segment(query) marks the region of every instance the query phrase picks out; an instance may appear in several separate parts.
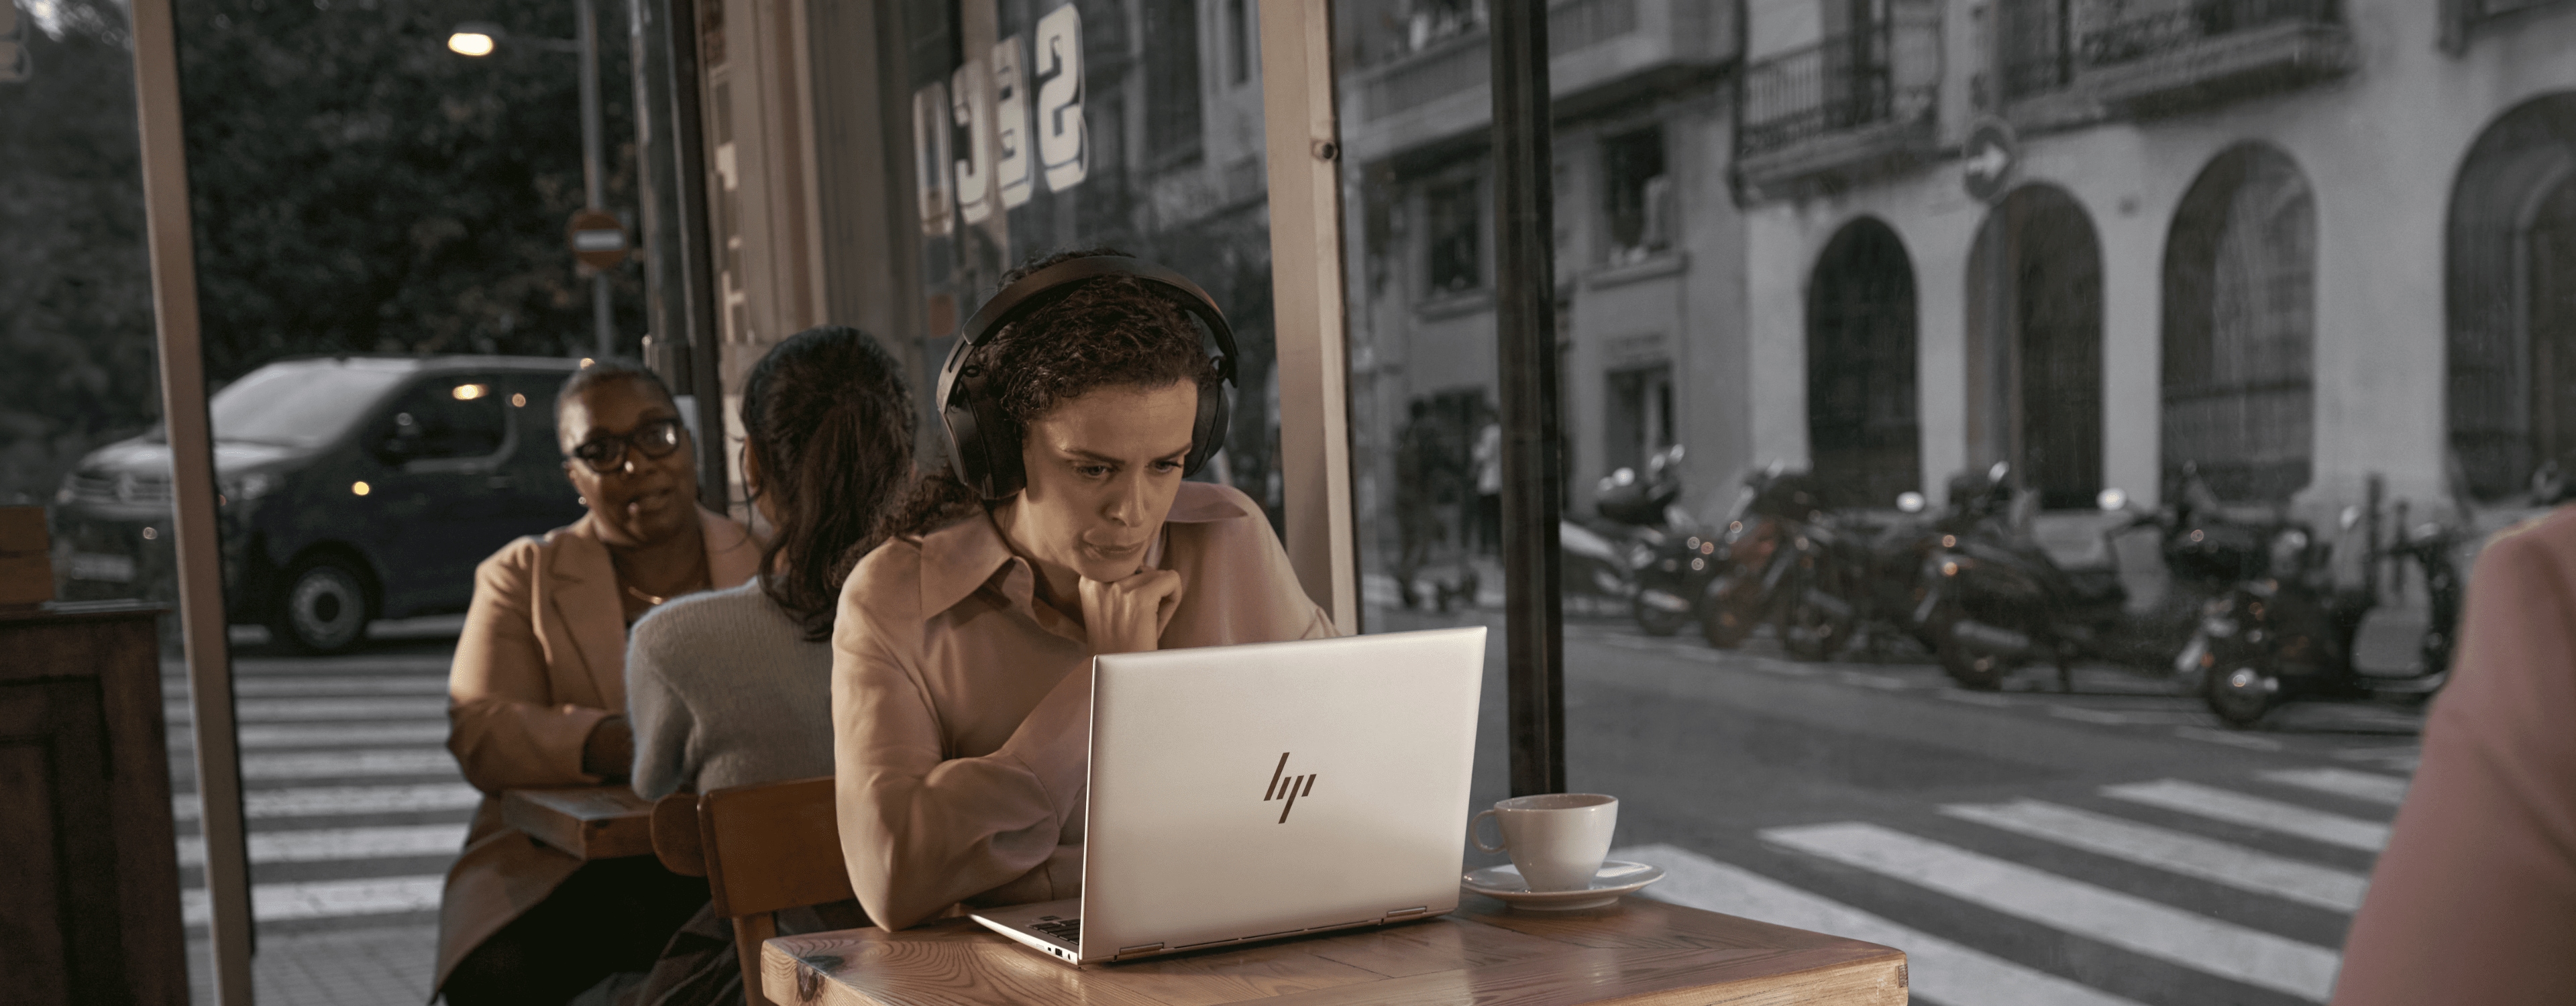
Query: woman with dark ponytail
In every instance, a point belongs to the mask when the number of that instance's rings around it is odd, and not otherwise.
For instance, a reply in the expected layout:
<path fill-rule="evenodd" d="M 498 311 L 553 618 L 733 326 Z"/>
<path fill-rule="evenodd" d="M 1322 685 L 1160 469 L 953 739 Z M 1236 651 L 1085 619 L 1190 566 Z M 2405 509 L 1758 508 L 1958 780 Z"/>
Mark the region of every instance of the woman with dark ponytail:
<path fill-rule="evenodd" d="M 668 603 L 635 626 L 628 659 L 628 698 L 635 739 L 634 789 L 643 797 L 825 775 L 834 770 L 829 716 L 830 640 L 841 585 L 857 561 L 880 540 L 879 520 L 911 483 L 914 424 L 911 400 L 898 363 L 870 337 L 850 327 L 824 326 L 798 333 L 773 347 L 748 374 L 741 403 L 743 480 L 753 505 L 770 529 L 758 576 L 743 586 Z"/>
<path fill-rule="evenodd" d="M 831 637 L 841 585 L 860 558 L 881 541 L 880 522 L 913 480 L 912 447 L 915 429 L 911 398 L 898 363 L 870 337 L 850 327 L 824 326 L 798 333 L 771 348 L 747 375 L 741 404 L 743 481 L 751 503 L 770 530 L 755 578 L 739 587 L 673 600 L 635 625 L 626 660 L 628 711 L 634 734 L 633 788 L 646 798 L 832 774 L 834 759 L 830 709 Z M 743 1000 L 730 926 L 705 906 L 670 938 L 653 969 L 618 1000 L 643 1006 L 714 1006 Z M 867 924 L 855 901 L 781 913 L 781 931 L 792 934 Z"/>

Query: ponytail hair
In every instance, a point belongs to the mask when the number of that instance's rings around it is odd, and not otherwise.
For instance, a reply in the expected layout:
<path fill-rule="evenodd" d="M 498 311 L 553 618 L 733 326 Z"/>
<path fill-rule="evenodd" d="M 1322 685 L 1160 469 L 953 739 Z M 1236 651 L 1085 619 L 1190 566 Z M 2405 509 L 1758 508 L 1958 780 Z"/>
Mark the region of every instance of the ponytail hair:
<path fill-rule="evenodd" d="M 829 325 L 802 331 L 771 348 L 748 374 L 741 407 L 745 446 L 759 470 L 758 497 L 766 502 L 777 526 L 762 555 L 762 590 L 800 626 L 809 642 L 829 639 L 843 581 L 860 558 L 882 540 L 879 524 L 912 478 L 913 403 L 899 364 L 872 337 L 847 326 Z"/>

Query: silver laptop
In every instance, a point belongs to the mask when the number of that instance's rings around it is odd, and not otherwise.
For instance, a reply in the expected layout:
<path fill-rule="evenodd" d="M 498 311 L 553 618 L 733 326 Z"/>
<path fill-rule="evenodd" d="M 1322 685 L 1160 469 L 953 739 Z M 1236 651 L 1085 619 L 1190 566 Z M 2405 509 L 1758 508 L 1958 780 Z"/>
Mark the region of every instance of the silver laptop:
<path fill-rule="evenodd" d="M 1102 656 L 1095 659 L 1082 898 L 973 912 L 981 924 L 1069 963 L 1094 964 L 1451 913 L 1458 901 L 1486 629 L 1470 628 Z"/>

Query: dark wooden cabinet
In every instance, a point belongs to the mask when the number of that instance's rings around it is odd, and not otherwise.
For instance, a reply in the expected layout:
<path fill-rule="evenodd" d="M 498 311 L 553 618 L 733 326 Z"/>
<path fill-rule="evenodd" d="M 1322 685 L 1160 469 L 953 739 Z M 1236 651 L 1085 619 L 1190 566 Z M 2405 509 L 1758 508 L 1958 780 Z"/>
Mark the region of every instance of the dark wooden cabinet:
<path fill-rule="evenodd" d="M 0 610 L 0 984 L 0 1000 L 37 1006 L 75 1003 L 186 1006 L 188 990 L 171 790 L 163 715 L 155 607 L 73 612 L 33 609 Z"/>

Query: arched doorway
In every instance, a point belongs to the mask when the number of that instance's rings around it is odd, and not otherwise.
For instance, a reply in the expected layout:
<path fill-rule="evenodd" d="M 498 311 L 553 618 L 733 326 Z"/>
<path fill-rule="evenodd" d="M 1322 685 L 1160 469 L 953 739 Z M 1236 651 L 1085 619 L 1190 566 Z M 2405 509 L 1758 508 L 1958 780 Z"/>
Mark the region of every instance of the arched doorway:
<path fill-rule="evenodd" d="M 2165 256 L 2161 439 L 2164 476 L 2170 486 L 2186 464 L 2195 465 L 2223 500 L 2281 502 L 2310 483 L 2314 438 L 2313 379 L 2315 236 L 2314 196 L 2302 172 L 2288 156 L 2268 145 L 2248 144 L 2224 152 L 2205 169 L 2180 203 L 2170 233 Z"/>
<path fill-rule="evenodd" d="M 2477 139 L 2455 180 L 2446 239 L 2447 407 L 2449 442 L 2473 494 L 2487 499 L 2523 491 L 2544 464 L 2576 472 L 2576 93 L 2561 93 L 2528 101 L 2497 119 Z"/>
<path fill-rule="evenodd" d="M 1888 506 L 1900 493 L 1920 489 L 1920 455 L 1916 373 L 1916 301 L 1914 276 L 1909 258 L 1897 234 L 1880 220 L 1864 218 L 1845 225 L 1826 246 L 1810 279 L 1807 309 L 1807 399 L 1810 450 L 1814 470 L 1836 506 Z"/>
<path fill-rule="evenodd" d="M 2018 484 L 2039 491 L 2043 508 L 2090 508 L 2102 486 L 2102 272 L 2098 238 L 2087 213 L 2069 193 L 2053 186 L 2033 184 L 2015 190 L 1990 212 L 1976 239 L 1968 269 L 1969 374 L 1968 381 L 1970 461 L 1979 467 L 1999 460 L 2012 461 Z"/>

